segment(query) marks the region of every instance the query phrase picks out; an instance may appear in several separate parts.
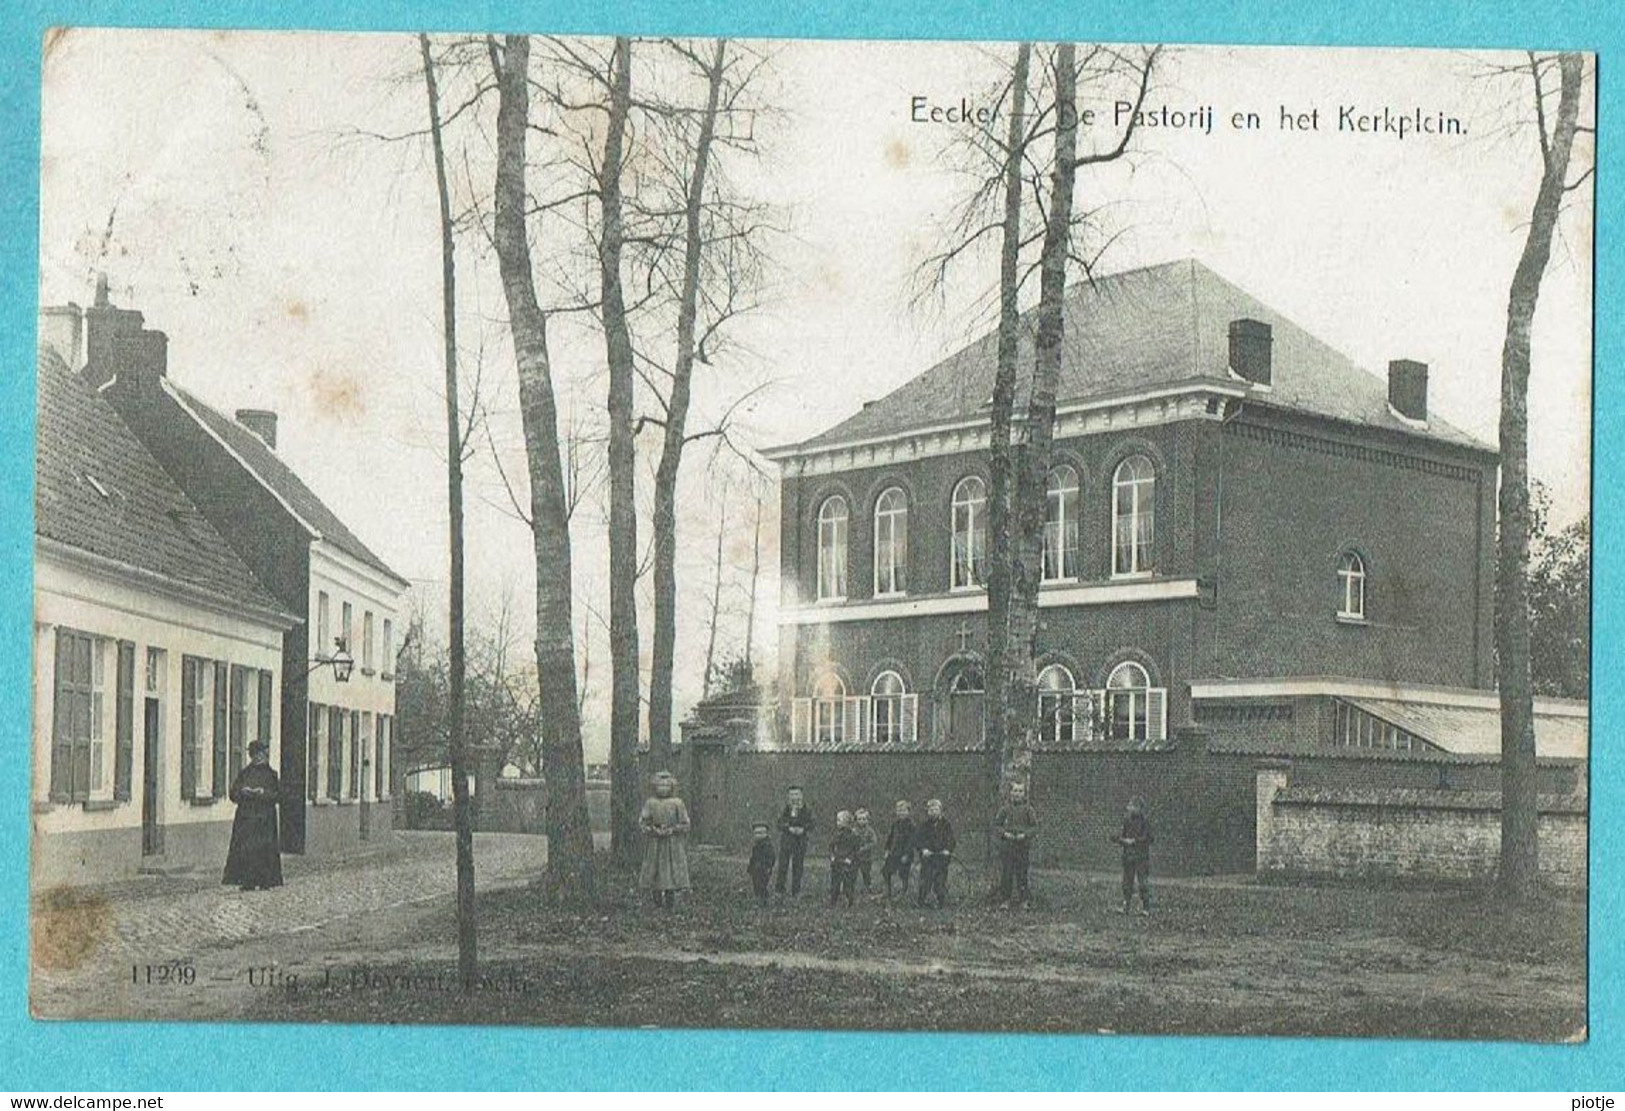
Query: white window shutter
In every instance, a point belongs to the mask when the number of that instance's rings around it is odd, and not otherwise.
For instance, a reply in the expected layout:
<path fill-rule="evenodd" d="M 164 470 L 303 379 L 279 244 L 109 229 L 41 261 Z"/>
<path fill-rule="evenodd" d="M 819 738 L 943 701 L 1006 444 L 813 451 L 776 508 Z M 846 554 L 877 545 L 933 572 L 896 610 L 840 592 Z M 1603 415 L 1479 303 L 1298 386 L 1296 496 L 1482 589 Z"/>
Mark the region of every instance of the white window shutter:
<path fill-rule="evenodd" d="M 1167 689 L 1153 688 L 1147 691 L 1147 699 L 1146 738 L 1151 741 L 1166 741 L 1166 727 Z"/>
<path fill-rule="evenodd" d="M 918 746 L 918 693 L 910 693 L 902 696 L 900 703 L 900 719 L 899 738 L 902 743 L 912 746 Z"/>
<path fill-rule="evenodd" d="M 795 746 L 810 746 L 812 742 L 811 734 L 812 700 L 808 698 L 793 698 L 792 703 L 792 716 L 791 743 Z"/>
<path fill-rule="evenodd" d="M 862 739 L 863 726 L 867 708 L 867 698 L 859 697 L 848 697 L 843 702 L 843 722 L 840 740 L 842 744 L 853 744 L 860 743 Z"/>

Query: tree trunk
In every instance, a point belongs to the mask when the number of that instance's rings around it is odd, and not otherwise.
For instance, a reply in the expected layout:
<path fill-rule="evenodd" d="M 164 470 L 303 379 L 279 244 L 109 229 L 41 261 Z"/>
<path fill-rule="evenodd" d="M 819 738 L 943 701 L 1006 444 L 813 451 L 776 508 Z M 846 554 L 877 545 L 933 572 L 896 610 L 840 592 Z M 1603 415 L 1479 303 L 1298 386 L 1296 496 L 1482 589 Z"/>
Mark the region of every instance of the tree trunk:
<path fill-rule="evenodd" d="M 473 818 L 467 772 L 464 701 L 466 661 L 464 618 L 464 558 L 462 465 L 463 441 L 459 411 L 457 358 L 454 237 L 439 111 L 438 87 L 427 34 L 419 35 L 428 104 L 433 158 L 439 206 L 442 271 L 444 362 L 446 403 L 449 542 L 449 758 L 453 784 L 456 875 L 456 911 L 459 983 L 465 993 L 474 991 L 477 983 L 477 961 L 473 840 Z"/>
<path fill-rule="evenodd" d="M 553 901 L 576 902 L 593 897 L 593 849 L 588 819 L 573 639 L 571 553 L 567 505 L 547 338 L 547 321 L 536 295 L 526 223 L 526 142 L 529 123 L 528 36 L 508 35 L 500 55 L 494 41 L 487 40 L 500 93 L 496 133 L 497 157 L 493 238 L 514 342 L 529 479 L 536 590 L 536 653 L 541 709 L 548 863 L 546 891 Z"/>
<path fill-rule="evenodd" d="M 744 649 L 744 671 L 748 682 L 755 685 L 753 651 L 757 596 L 761 565 L 762 496 L 758 491 L 756 499 L 754 523 L 752 567 L 750 581 Z"/>
<path fill-rule="evenodd" d="M 623 220 L 622 175 L 624 166 L 626 133 L 631 106 L 631 39 L 622 36 L 615 41 L 609 74 L 610 102 L 599 179 L 600 220 L 599 245 L 601 308 L 608 364 L 609 561 L 611 677 L 610 770 L 611 784 L 611 857 L 617 866 L 630 866 L 637 858 L 641 837 L 638 829 L 641 783 L 637 767 L 641 691 L 636 590 L 639 557 L 637 540 L 634 355 L 622 283 Z"/>
<path fill-rule="evenodd" d="M 693 166 L 687 187 L 684 218 L 684 268 L 678 308 L 677 346 L 670 400 L 667 406 L 662 452 L 655 477 L 654 516 L 654 623 L 649 704 L 650 756 L 654 767 L 665 767 L 671 759 L 674 656 L 676 633 L 677 485 L 684 446 L 696 350 L 696 326 L 704 231 L 702 221 L 706 182 L 723 77 L 726 41 L 718 38 L 708 78 L 707 103 L 695 145 Z"/>
<path fill-rule="evenodd" d="M 1000 311 L 998 329 L 996 375 L 993 389 L 989 457 L 989 538 L 987 660 L 984 677 L 986 713 L 985 732 L 990 795 L 999 796 L 1015 718 L 1009 698 L 1009 620 L 1014 556 L 1011 525 L 1013 460 L 1012 415 L 1019 354 L 1020 324 L 1018 292 L 1025 139 L 1025 105 L 1032 44 L 1020 43 L 1012 75 L 1010 112 L 1003 170 L 1004 202 L 1000 256 Z"/>
<path fill-rule="evenodd" d="M 727 524 L 726 501 L 724 498 L 718 525 L 715 552 L 713 587 L 711 602 L 710 618 L 702 681 L 704 696 L 708 698 L 712 692 L 714 680 L 715 654 L 718 627 L 720 623 L 724 542 Z"/>
<path fill-rule="evenodd" d="M 1009 706 L 1011 733 L 1005 756 L 1005 775 L 1024 780 L 1038 726 L 1036 643 L 1046 501 L 1046 479 L 1052 455 L 1057 390 L 1061 366 L 1064 331 L 1064 306 L 1076 170 L 1076 63 L 1073 43 L 1057 45 L 1054 65 L 1056 108 L 1055 157 L 1040 264 L 1040 297 L 1037 315 L 1034 369 L 1026 419 L 1026 439 L 1018 459 L 1013 507 L 1014 531 L 1009 627 Z"/>
<path fill-rule="evenodd" d="M 1501 464 L 1495 635 L 1502 735 L 1501 887 L 1508 898 L 1527 899 L 1538 886 L 1538 783 L 1532 699 L 1528 581 L 1530 517 L 1527 463 L 1527 399 L 1532 325 L 1564 191 L 1575 132 L 1582 75 L 1582 56 L 1567 52 L 1559 57 L 1560 95 L 1556 124 L 1549 138 L 1544 130 L 1544 110 L 1538 111 L 1543 171 L 1524 247 L 1511 284 L 1502 357 L 1500 432 Z M 1536 77 L 1537 110 L 1541 90 L 1533 58 L 1530 66 Z"/>

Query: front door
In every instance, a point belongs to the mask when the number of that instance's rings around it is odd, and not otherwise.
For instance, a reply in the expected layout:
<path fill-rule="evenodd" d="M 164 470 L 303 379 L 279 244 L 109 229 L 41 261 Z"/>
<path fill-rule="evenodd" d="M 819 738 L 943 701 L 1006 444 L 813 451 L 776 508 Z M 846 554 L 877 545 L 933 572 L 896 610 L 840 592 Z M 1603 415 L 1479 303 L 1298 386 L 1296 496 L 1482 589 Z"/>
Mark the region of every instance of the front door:
<path fill-rule="evenodd" d="M 160 701 L 155 698 L 147 698 L 145 702 L 144 719 L 142 810 L 142 843 L 144 855 L 157 855 L 163 851 L 163 829 L 160 818 L 160 755 L 162 750 Z"/>

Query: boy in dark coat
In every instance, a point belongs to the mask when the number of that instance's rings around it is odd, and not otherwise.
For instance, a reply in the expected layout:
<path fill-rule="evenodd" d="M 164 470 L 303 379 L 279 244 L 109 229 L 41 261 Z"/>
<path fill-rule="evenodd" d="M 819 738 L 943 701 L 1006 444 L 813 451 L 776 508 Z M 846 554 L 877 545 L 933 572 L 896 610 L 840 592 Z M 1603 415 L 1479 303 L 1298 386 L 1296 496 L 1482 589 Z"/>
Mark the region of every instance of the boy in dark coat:
<path fill-rule="evenodd" d="M 938 799 L 930 799 L 927 804 L 927 816 L 917 829 L 915 845 L 920 861 L 920 878 L 918 892 L 919 906 L 925 906 L 928 898 L 934 893 L 939 910 L 946 905 L 947 897 L 947 876 L 956 841 L 952 826 L 943 813 L 943 803 Z"/>
<path fill-rule="evenodd" d="M 774 868 L 776 856 L 768 825 L 763 821 L 753 824 L 753 845 L 747 868 L 755 897 L 761 905 L 766 906 L 769 899 L 769 884 Z"/>
<path fill-rule="evenodd" d="M 792 897 L 798 896 L 801 888 L 806 848 L 813 817 L 811 809 L 804 802 L 802 788 L 793 785 L 787 791 L 787 802 L 778 819 L 778 829 L 780 833 L 780 844 L 775 876 L 775 888 L 778 894 L 785 895 L 787 876 L 789 881 L 789 892 Z"/>
<path fill-rule="evenodd" d="M 870 812 L 864 808 L 858 808 L 854 814 L 854 830 L 858 843 L 856 858 L 857 875 L 861 878 L 866 896 L 873 887 L 872 875 L 873 858 L 879 845 L 877 832 L 871 822 Z"/>
<path fill-rule="evenodd" d="M 902 894 L 906 896 L 913 859 L 916 829 L 912 820 L 910 804 L 905 800 L 899 800 L 895 806 L 895 816 L 885 843 L 885 855 L 882 867 L 882 877 L 886 884 L 887 898 L 892 897 L 892 881 L 894 876 L 900 877 Z"/>
<path fill-rule="evenodd" d="M 1148 887 L 1150 848 L 1153 835 L 1146 814 L 1146 805 L 1144 799 L 1136 796 L 1128 804 L 1120 833 L 1116 840 L 1122 847 L 1122 905 L 1118 913 L 1127 914 L 1137 884 L 1141 903 L 1141 914 L 1149 916 L 1149 891 Z"/>
<path fill-rule="evenodd" d="M 849 906 L 854 905 L 857 864 L 857 855 L 860 845 L 858 836 L 853 827 L 852 813 L 843 809 L 837 813 L 836 827 L 831 843 L 830 870 L 830 905 L 835 906 L 843 894 Z"/>
<path fill-rule="evenodd" d="M 997 834 L 1000 864 L 999 893 L 1001 908 L 1009 908 L 1013 888 L 1025 908 L 1031 904 L 1029 885 L 1030 844 L 1038 825 L 1034 810 L 1027 801 L 1025 783 L 1011 784 L 1008 799 L 995 815 L 994 826 Z"/>

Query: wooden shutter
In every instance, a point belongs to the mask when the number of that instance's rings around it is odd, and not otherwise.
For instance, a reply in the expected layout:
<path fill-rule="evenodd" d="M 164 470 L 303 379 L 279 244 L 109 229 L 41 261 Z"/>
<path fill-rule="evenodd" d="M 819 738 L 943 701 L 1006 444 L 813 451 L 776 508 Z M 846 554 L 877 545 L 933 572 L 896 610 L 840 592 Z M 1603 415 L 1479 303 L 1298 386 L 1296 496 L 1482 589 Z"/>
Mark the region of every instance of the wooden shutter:
<path fill-rule="evenodd" d="M 900 697 L 900 715 L 899 738 L 900 742 L 912 746 L 918 746 L 918 693 L 908 693 Z"/>
<path fill-rule="evenodd" d="M 791 709 L 791 746 L 810 746 L 812 727 L 812 703 L 810 698 L 793 698 Z"/>
<path fill-rule="evenodd" d="M 247 695 L 248 669 L 240 665 L 232 665 L 230 672 L 230 734 L 229 765 L 230 776 L 233 781 L 246 763 L 247 724 Z"/>
<path fill-rule="evenodd" d="M 74 695 L 70 687 L 73 676 L 73 635 L 58 629 L 56 634 L 55 651 L 53 721 L 49 796 L 52 801 L 66 802 L 72 799 Z"/>
<path fill-rule="evenodd" d="M 1146 740 L 1153 742 L 1166 740 L 1166 724 L 1167 689 L 1153 688 L 1146 691 Z"/>
<path fill-rule="evenodd" d="M 327 797 L 336 801 L 343 797 L 343 753 L 345 713 L 338 707 L 328 707 L 327 760 Z"/>
<path fill-rule="evenodd" d="M 373 769 L 374 775 L 373 796 L 376 800 L 385 796 L 385 760 L 384 756 L 386 744 L 386 715 L 380 713 L 375 716 L 374 723 L 375 733 L 374 740 Z"/>
<path fill-rule="evenodd" d="M 212 761 L 212 793 L 215 798 L 225 797 L 229 784 L 227 776 L 229 719 L 229 668 L 225 662 L 215 662 L 214 667 Z"/>
<path fill-rule="evenodd" d="M 844 740 L 846 744 L 861 744 L 871 735 L 868 729 L 870 722 L 871 700 L 869 696 L 848 697 L 845 704 L 846 724 Z"/>
<path fill-rule="evenodd" d="M 259 670 L 258 675 L 258 706 L 257 739 L 266 744 L 271 745 L 273 733 L 272 727 L 273 691 L 272 673 L 268 670 Z"/>
<path fill-rule="evenodd" d="M 131 783 L 133 775 L 133 722 L 135 647 L 130 641 L 119 641 L 117 647 L 114 771 L 114 799 L 120 801 L 129 801 L 131 797 Z"/>
<path fill-rule="evenodd" d="M 183 657 L 182 664 L 181 701 L 181 754 L 180 797 L 185 801 L 194 797 L 197 785 L 197 741 L 198 727 L 197 714 L 198 660 L 192 657 Z"/>
<path fill-rule="evenodd" d="M 306 761 L 306 797 L 313 802 L 318 797 L 320 784 L 320 737 L 322 718 L 325 709 L 319 704 L 307 703 L 308 735 Z"/>
<path fill-rule="evenodd" d="M 361 731 L 361 716 L 359 711 L 351 711 L 349 739 L 350 745 L 349 793 L 351 799 L 359 798 L 360 786 L 362 742 Z"/>

